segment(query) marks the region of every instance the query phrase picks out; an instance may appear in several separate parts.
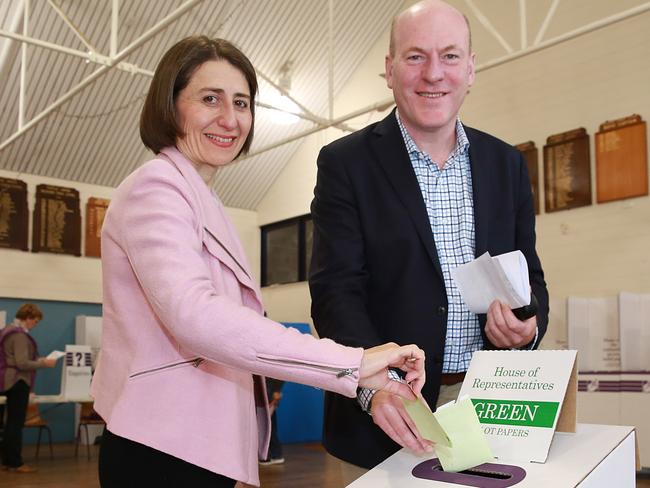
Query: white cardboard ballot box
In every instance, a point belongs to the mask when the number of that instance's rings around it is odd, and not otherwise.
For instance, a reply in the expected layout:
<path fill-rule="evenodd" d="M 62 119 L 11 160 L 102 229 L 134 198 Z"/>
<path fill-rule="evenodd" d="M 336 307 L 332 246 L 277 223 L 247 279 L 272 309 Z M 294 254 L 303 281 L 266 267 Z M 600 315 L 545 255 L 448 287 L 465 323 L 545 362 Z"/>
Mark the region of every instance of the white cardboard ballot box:
<path fill-rule="evenodd" d="M 510 484 L 486 483 L 476 476 L 469 475 L 463 484 L 419 478 L 411 474 L 414 468 L 427 460 L 427 457 L 418 457 L 404 449 L 402 449 L 348 486 L 354 488 L 432 488 L 439 487 L 458 488 L 464 486 L 515 486 L 519 488 L 575 488 L 633 488 L 637 485 L 635 480 L 636 466 L 636 443 L 634 427 L 604 425 L 578 424 L 575 433 L 567 433 L 555 432 L 546 463 L 532 463 L 503 459 L 495 460 L 494 463 L 519 467 L 525 471 L 525 477 L 516 484 Z"/>

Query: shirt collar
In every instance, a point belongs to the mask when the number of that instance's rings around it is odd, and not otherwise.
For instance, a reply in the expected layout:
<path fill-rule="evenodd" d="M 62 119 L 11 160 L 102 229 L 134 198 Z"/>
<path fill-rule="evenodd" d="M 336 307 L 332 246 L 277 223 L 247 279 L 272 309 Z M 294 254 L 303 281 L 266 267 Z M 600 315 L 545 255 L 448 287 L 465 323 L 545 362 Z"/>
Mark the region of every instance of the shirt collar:
<path fill-rule="evenodd" d="M 23 321 L 19 319 L 14 319 L 11 323 L 10 325 L 16 327 L 22 328 L 26 333 L 29 333 L 29 329 L 26 328 Z"/>
<path fill-rule="evenodd" d="M 396 119 L 406 146 L 408 152 L 411 157 L 415 157 L 428 156 L 425 152 L 420 150 L 400 118 L 398 108 L 395 112 Z M 455 155 L 466 153 L 469 147 L 469 141 L 463 126 L 459 117 L 456 118 L 456 144 L 454 150 L 450 155 L 448 159 L 452 159 Z"/>

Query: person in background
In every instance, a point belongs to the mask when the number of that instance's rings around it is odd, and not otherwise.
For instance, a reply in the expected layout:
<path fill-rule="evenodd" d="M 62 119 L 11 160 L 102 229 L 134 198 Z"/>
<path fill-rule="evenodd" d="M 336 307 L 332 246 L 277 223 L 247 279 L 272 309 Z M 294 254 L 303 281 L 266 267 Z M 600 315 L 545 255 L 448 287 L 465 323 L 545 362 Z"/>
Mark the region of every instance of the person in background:
<path fill-rule="evenodd" d="M 1 452 L 2 462 L 2 469 L 20 473 L 32 473 L 37 469 L 24 464 L 22 456 L 22 437 L 28 404 L 30 391 L 34 384 L 36 370 L 42 368 L 53 368 L 56 364 L 56 359 L 50 359 L 38 356 L 36 341 L 31 337 L 30 332 L 44 317 L 37 305 L 28 303 L 22 305 L 18 310 L 12 323 L 0 331 L 0 352 L 2 364 L 0 370 L 4 373 L 0 379 L 0 389 L 6 397 L 6 420 Z"/>
<path fill-rule="evenodd" d="M 137 169 L 117 187 L 102 228 L 103 315 L 102 350 L 91 385 L 95 409 L 106 422 L 99 457 L 99 475 L 101 487 L 232 487 L 238 481 L 259 486 L 258 458 L 266 458 L 270 432 L 269 406 L 262 375 L 307 384 L 354 397 L 359 386 L 388 391 L 413 399 L 424 384 L 424 354 L 417 346 L 388 343 L 368 349 L 347 347 L 287 328 L 263 316 L 261 296 L 235 229 L 212 186 L 221 169 L 249 150 L 252 143 L 257 82 L 254 68 L 246 56 L 228 41 L 198 36 L 181 39 L 164 54 L 155 71 L 140 119 L 140 136 L 155 157 Z M 388 379 L 388 366 L 402 369 L 413 388 Z"/>
<path fill-rule="evenodd" d="M 311 209 L 314 226 L 313 255 L 310 280 L 312 315 L 318 334 L 351 346 L 368 347 L 388 341 L 418 344 L 427 354 L 427 381 L 422 394 L 431 407 L 456 399 L 473 353 L 482 349 L 536 348 L 543 336 L 548 323 L 548 294 L 540 261 L 535 248 L 535 219 L 531 187 L 524 158 L 516 149 L 492 136 L 461 124 L 459 110 L 475 77 L 475 56 L 472 52 L 469 22 L 458 10 L 439 0 L 424 0 L 413 5 L 394 18 L 385 64 L 387 83 L 398 107 L 381 121 L 323 147 L 319 155 L 317 180 Z M 401 402 L 390 393 L 360 389 L 357 400 L 326 393 L 324 443 L 329 453 L 344 461 L 340 467 L 348 483 L 395 452 L 402 445 L 418 451 L 422 445 Z M 492 256 L 520 249 L 527 261 L 532 292 L 539 303 L 537 315 L 520 321 L 506 305 L 493 301 L 486 315 L 476 315 L 467 309 L 451 276 L 451 270 L 489 251 Z"/>
<path fill-rule="evenodd" d="M 271 432 L 269 448 L 269 454 L 267 458 L 260 461 L 260 465 L 264 466 L 280 464 L 284 464 L 283 449 L 278 435 L 277 414 L 277 410 L 283 395 L 282 393 L 283 381 L 272 378 L 266 378 L 266 385 L 269 402 L 269 406 L 271 413 Z"/>

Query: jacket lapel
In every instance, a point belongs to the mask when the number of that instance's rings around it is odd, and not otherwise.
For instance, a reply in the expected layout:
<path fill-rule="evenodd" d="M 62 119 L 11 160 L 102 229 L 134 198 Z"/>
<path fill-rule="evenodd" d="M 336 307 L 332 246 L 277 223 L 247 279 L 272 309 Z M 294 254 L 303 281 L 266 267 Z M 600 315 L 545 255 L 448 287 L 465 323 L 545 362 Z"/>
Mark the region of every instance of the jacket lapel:
<path fill-rule="evenodd" d="M 254 290 L 257 295 L 258 291 L 253 278 L 242 246 L 237 236 L 236 230 L 225 213 L 223 205 L 210 190 L 192 165 L 176 148 L 168 147 L 161 151 L 176 167 L 194 190 L 201 207 L 200 212 L 204 229 L 217 243 L 233 261 L 238 269 L 233 270 L 243 284 Z"/>
<path fill-rule="evenodd" d="M 475 257 L 478 257 L 487 251 L 488 223 L 488 210 L 490 203 L 489 189 L 491 188 L 491 178 L 490 165 L 486 159 L 486 155 L 490 155 L 490 150 L 484 145 L 482 140 L 473 129 L 464 126 L 470 144 L 469 148 L 473 195 L 475 234 Z"/>
<path fill-rule="evenodd" d="M 372 142 L 377 161 L 387 175 L 387 179 L 393 187 L 399 200 L 406 208 L 418 235 L 428 254 L 441 280 L 443 277 L 426 208 L 418 182 L 410 161 L 403 138 L 399 129 L 394 111 L 373 129 L 373 133 L 376 137 Z"/>

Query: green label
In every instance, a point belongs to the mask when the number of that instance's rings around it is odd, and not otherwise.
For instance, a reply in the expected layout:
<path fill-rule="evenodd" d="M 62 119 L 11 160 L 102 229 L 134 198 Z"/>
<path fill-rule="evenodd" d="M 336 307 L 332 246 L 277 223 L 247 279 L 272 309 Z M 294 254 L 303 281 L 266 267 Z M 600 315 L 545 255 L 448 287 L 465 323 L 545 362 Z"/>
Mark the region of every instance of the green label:
<path fill-rule="evenodd" d="M 552 428 L 559 408 L 559 402 L 528 401 L 516 400 L 471 399 L 481 424 L 493 424 L 548 428 Z"/>

